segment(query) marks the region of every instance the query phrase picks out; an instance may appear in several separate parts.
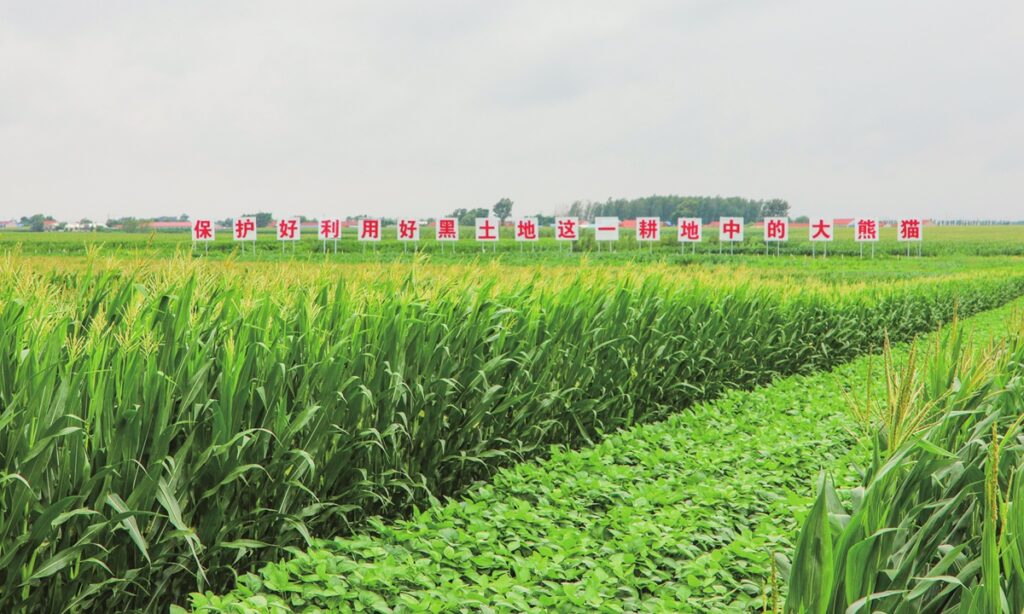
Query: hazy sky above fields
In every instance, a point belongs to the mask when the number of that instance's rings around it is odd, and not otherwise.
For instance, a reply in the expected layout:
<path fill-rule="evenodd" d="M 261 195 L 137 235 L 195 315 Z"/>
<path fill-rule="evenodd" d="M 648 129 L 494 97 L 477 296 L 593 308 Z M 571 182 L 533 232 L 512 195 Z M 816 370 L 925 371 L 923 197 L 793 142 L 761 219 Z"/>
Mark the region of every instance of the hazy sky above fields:
<path fill-rule="evenodd" d="M 1024 2 L 1000 2 L 643 1 L 259 2 L 40 1 L 0 3 L 0 219 L 42 211 L 67 219 L 188 213 L 220 218 L 257 210 L 312 215 L 360 213 L 439 215 L 458 207 L 489 206 L 504 195 L 516 201 L 515 213 L 552 212 L 576 200 L 675 193 L 789 199 L 796 214 L 1024 218 Z"/>

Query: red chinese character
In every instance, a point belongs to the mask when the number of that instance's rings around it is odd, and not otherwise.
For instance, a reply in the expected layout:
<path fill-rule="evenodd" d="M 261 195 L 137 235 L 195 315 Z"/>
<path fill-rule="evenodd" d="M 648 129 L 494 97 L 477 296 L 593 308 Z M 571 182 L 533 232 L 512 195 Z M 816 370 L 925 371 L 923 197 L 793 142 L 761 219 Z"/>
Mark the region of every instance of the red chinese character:
<path fill-rule="evenodd" d="M 380 221 L 376 219 L 365 219 L 361 221 L 360 239 L 369 239 L 376 240 L 380 238 Z"/>
<path fill-rule="evenodd" d="M 572 219 L 559 219 L 557 225 L 557 238 L 562 239 L 577 239 L 576 222 Z"/>
<path fill-rule="evenodd" d="M 280 220 L 278 228 L 278 239 L 292 239 L 296 238 L 296 234 L 298 231 L 298 221 L 294 219 L 287 220 Z"/>
<path fill-rule="evenodd" d="M 399 234 L 397 238 L 415 240 L 418 234 L 418 225 L 416 220 L 400 220 L 398 230 Z"/>
<path fill-rule="evenodd" d="M 440 219 L 438 222 L 437 239 L 457 239 L 457 220 L 453 219 Z"/>
<path fill-rule="evenodd" d="M 638 226 L 638 239 L 645 240 L 643 239 L 652 240 L 657 239 L 659 234 L 659 220 L 650 218 L 640 218 Z"/>
<path fill-rule="evenodd" d="M 873 239 L 877 239 L 877 225 L 875 220 L 868 220 L 863 219 L 858 220 L 857 229 L 857 239 L 864 240 Z"/>
<path fill-rule="evenodd" d="M 784 220 L 776 219 L 774 220 L 770 220 L 767 225 L 767 237 L 771 239 L 786 240 L 787 223 Z"/>
<path fill-rule="evenodd" d="M 482 224 L 478 224 L 477 231 L 477 240 L 494 240 L 498 237 L 491 232 L 497 229 L 496 228 L 489 218 L 485 218 Z"/>
<path fill-rule="evenodd" d="M 729 239 L 733 239 L 742 231 L 742 227 L 738 224 L 736 220 L 732 218 L 729 218 L 721 228 L 721 233 L 728 236 Z"/>
<path fill-rule="evenodd" d="M 831 225 L 824 220 L 822 219 L 817 221 L 817 223 L 813 225 L 815 232 L 811 238 L 812 240 L 821 237 L 825 239 L 831 239 L 831 235 L 827 232 Z"/>
<path fill-rule="evenodd" d="M 250 218 L 246 218 L 242 219 L 235 220 L 234 230 L 236 239 L 244 239 L 248 236 L 249 232 L 254 232 L 256 231 L 254 219 Z"/>
<path fill-rule="evenodd" d="M 333 238 L 337 239 L 340 235 L 340 220 L 335 219 L 333 220 L 320 220 L 320 234 L 324 239 Z"/>
<path fill-rule="evenodd" d="M 680 238 L 691 241 L 699 241 L 701 228 L 699 222 L 695 221 L 682 221 L 680 224 Z"/>
<path fill-rule="evenodd" d="M 535 222 L 532 220 L 519 220 L 516 225 L 516 238 L 524 240 L 535 240 L 537 237 L 537 230 Z"/>
<path fill-rule="evenodd" d="M 212 239 L 212 226 L 210 220 L 196 220 L 194 227 L 194 238 L 197 240 L 208 239 Z"/>
<path fill-rule="evenodd" d="M 905 240 L 920 239 L 920 221 L 916 219 L 906 219 L 900 221 L 900 237 Z"/>

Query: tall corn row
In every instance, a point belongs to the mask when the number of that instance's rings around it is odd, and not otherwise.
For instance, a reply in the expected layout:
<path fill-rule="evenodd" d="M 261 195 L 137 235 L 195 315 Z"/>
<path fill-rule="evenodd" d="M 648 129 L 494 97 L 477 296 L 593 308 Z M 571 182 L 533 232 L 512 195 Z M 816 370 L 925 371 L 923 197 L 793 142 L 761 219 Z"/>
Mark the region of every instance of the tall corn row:
<path fill-rule="evenodd" d="M 173 268 L 134 276 L 108 272 L 42 273 L 27 271 L 0 284 L 0 611 L 158 608 L 174 595 L 218 585 L 285 545 L 300 545 L 312 535 L 330 535 L 371 514 L 397 514 L 457 491 L 503 464 L 542 452 L 551 444 L 581 445 L 640 420 L 657 419 L 734 386 L 752 387 L 781 374 L 827 368 L 882 343 L 884 332 L 899 340 L 951 318 L 955 302 L 963 314 L 995 306 L 1024 291 L 1024 279 L 1001 277 L 847 293 L 833 299 L 814 292 L 781 299 L 773 290 L 735 284 L 720 296 L 713 286 L 680 288 L 660 277 L 586 283 L 582 278 L 555 291 L 531 281 L 518 286 L 448 282 L 440 287 L 418 284 L 413 277 L 389 282 L 385 291 L 365 292 L 343 280 L 275 289 L 267 279 L 251 290 L 230 276 L 198 270 Z"/>

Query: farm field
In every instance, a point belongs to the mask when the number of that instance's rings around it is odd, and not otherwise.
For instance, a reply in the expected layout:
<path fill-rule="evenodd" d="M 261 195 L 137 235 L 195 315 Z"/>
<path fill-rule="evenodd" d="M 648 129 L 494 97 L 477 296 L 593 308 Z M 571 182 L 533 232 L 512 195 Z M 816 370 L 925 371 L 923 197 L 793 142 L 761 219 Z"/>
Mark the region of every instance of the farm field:
<path fill-rule="evenodd" d="M 831 372 L 792 376 L 752 391 L 733 391 L 659 423 L 628 429 L 582 451 L 558 449 L 548 459 L 501 470 L 489 484 L 474 489 L 460 500 L 432 507 L 408 520 L 396 523 L 376 522 L 356 536 L 315 542 L 311 548 L 241 578 L 237 589 L 226 596 L 192 595 L 191 612 L 283 612 L 308 608 L 338 611 L 389 606 L 396 611 L 558 611 L 747 612 L 780 610 L 786 595 L 787 572 L 800 522 L 809 516 L 817 475 L 826 469 L 832 483 L 850 488 L 860 483 L 861 469 L 871 462 L 871 446 L 857 435 L 865 425 L 851 412 L 845 395 L 851 390 L 885 396 L 885 383 L 870 376 L 880 366 L 875 356 L 854 359 Z M 917 347 L 943 347 L 926 365 L 937 372 L 966 352 L 964 339 L 971 337 L 978 348 L 990 341 L 1015 339 L 1023 323 L 1024 299 L 967 320 L 921 340 Z M 843 570 L 845 552 L 834 554 L 839 612 L 854 600 L 842 600 L 843 577 L 860 569 Z M 918 351 L 903 343 L 888 355 L 896 369 L 906 369 Z M 807 562 L 807 595 L 817 595 L 820 577 Z M 959 399 L 978 403 L 976 387 Z M 910 449 L 907 453 L 942 455 L 934 450 Z M 812 513 L 823 513 L 820 499 Z M 949 462 L 931 470 L 949 469 Z"/>
<path fill-rule="evenodd" d="M 534 245 L 516 243 L 511 228 L 501 228 L 501 242 L 484 246 L 474 240 L 473 227 L 461 227 L 459 241 L 442 246 L 435 240 L 433 228 L 424 228 L 418 243 L 398 242 L 395 227 L 384 227 L 384 240 L 375 245 L 356 241 L 354 229 L 347 229 L 343 240 L 325 245 L 317 240 L 315 229 L 304 229 L 301 241 L 282 247 L 272 229 L 261 229 L 254 253 L 251 242 L 240 247 L 227 230 L 218 232 L 212 244 L 195 246 L 195 254 L 219 259 L 235 255 L 241 258 L 263 260 L 303 260 L 342 259 L 346 261 L 406 260 L 422 252 L 444 261 L 459 261 L 474 257 L 489 259 L 500 257 L 503 262 L 535 263 L 539 260 L 558 262 L 575 258 L 566 241 L 555 241 L 552 228 L 541 228 L 539 241 Z M 11 252 L 21 255 L 70 256 L 97 252 L 142 257 L 167 256 L 194 251 L 189 232 L 162 231 L 131 233 L 112 231 L 91 233 L 71 232 L 38 232 L 0 231 L 0 253 Z M 592 232 L 586 229 L 571 250 L 608 261 L 649 260 L 653 259 L 700 260 L 720 257 L 719 252 L 730 253 L 729 245 L 720 248 L 716 228 L 706 226 L 704 241 L 695 246 L 687 245 L 684 253 L 670 228 L 663 228 L 660 242 L 639 244 L 632 229 L 622 229 L 618 243 L 597 245 Z M 991 226 L 925 226 L 922 254 L 928 256 L 1024 255 L 1024 225 L 995 225 Z M 861 256 L 861 245 L 853 241 L 853 228 L 836 227 L 836 238 L 827 248 L 830 255 Z M 745 241 L 731 246 L 734 254 L 766 254 L 762 228 L 748 225 L 745 231 Z M 793 227 L 791 240 L 780 245 L 777 250 L 783 255 L 807 255 L 815 251 L 808 239 L 806 228 Z M 894 228 L 884 228 L 875 251 L 877 256 L 906 254 L 907 244 L 896 241 Z M 870 244 L 864 244 L 865 258 L 871 254 Z M 766 251 L 775 255 L 777 245 L 773 244 Z M 819 244 L 816 250 L 820 255 L 824 248 Z"/>
<path fill-rule="evenodd" d="M 576 586 L 580 567 L 531 594 L 519 573 L 493 578 L 530 607 L 589 607 L 591 598 L 646 607 L 692 604 L 752 609 L 762 600 L 770 555 L 790 548 L 799 516 L 811 506 L 815 470 L 834 468 L 839 485 L 852 486 L 869 449 L 846 430 L 849 417 L 839 402 L 815 376 L 852 386 L 862 374 L 858 356 L 879 352 L 887 338 L 900 344 L 953 320 L 998 308 L 1024 294 L 1024 261 L 1011 255 L 868 259 L 746 256 L 687 263 L 667 257 L 647 262 L 553 253 L 534 264 L 423 254 L 381 263 L 349 258 L 192 257 L 161 235 L 146 249 L 86 244 L 81 256 L 47 251 L 44 234 L 38 243 L 18 243 L 0 257 L 0 347 L 9 360 L 0 365 L 0 610 L 165 610 L 191 593 L 229 592 L 238 576 L 293 555 L 300 570 L 309 546 L 344 568 L 347 544 L 366 544 L 379 559 L 381 539 L 494 496 L 503 500 L 510 488 L 554 518 L 563 514 L 601 516 L 608 533 L 590 537 L 615 543 L 632 556 L 662 556 L 621 531 L 622 522 L 667 506 L 675 532 L 672 575 L 653 563 L 647 583 L 607 594 L 603 575 L 589 588 Z M 406 556 L 396 550 L 396 561 L 359 567 L 380 577 L 338 596 L 337 607 L 423 607 L 498 596 L 436 570 L 454 583 L 445 594 L 425 568 L 416 596 L 395 584 Z M 484 540 L 476 523 L 416 534 L 431 543 Z M 257 608 L 282 585 L 248 576 L 236 597 Z M 555 548 L 524 546 L 530 578 L 538 564 L 558 575 Z M 557 481 L 568 490 L 545 494 L 542 473 L 570 463 Z M 735 463 L 723 465 L 727 449 L 712 445 L 724 433 L 736 433 Z M 1006 321 L 1006 308 L 971 322 L 981 332 Z M 707 476 L 741 466 L 750 468 L 715 479 L 722 492 L 707 490 Z M 471 565 L 497 569 L 493 553 L 479 551 Z M 218 598 L 196 597 L 196 608 L 218 607 Z M 619 478 L 632 484 L 623 501 L 615 491 Z M 479 503 L 509 516 L 526 511 Z M 340 556 L 321 540 L 338 536 Z M 730 546 L 734 532 L 753 544 Z"/>
<path fill-rule="evenodd" d="M 1023 3 L 845 3 L 661 2 L 77 2 L 0 2 L 0 607 L 0 614 L 502 614 L 507 613 L 1024 614 L 1024 159 L 1014 137 L 1024 134 Z"/>

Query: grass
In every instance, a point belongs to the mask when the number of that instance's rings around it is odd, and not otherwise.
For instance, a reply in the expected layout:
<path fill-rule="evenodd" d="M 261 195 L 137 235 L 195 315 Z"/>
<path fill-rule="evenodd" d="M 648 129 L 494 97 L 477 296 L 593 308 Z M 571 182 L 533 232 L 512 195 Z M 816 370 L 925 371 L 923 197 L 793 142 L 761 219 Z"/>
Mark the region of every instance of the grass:
<path fill-rule="evenodd" d="M 746 612 L 781 607 L 788 552 L 792 551 L 799 522 L 813 505 L 814 475 L 827 468 L 838 485 L 854 486 L 862 479 L 858 469 L 870 460 L 870 446 L 858 437 L 858 424 L 847 404 L 846 395 L 871 388 L 883 397 L 887 386 L 871 373 L 878 357 L 861 357 L 826 373 L 793 376 L 752 391 L 736 390 L 660 422 L 617 433 L 595 446 L 573 451 L 559 447 L 544 461 L 519 464 L 498 473 L 490 483 L 477 486 L 461 499 L 431 507 L 403 522 L 373 521 L 371 528 L 354 536 L 318 541 L 311 547 L 241 578 L 236 589 L 227 595 L 196 594 L 189 607 L 195 612 L 378 611 L 559 611 Z M 960 323 L 978 338 L 1003 337 L 1015 332 L 1006 325 L 1024 304 L 1022 300 Z M 896 369 L 910 364 L 915 350 L 900 344 L 889 355 Z M 926 344 L 945 337 L 946 333 L 932 335 Z"/>
<path fill-rule="evenodd" d="M 546 453 L 551 444 L 585 446 L 636 422 L 659 419 L 731 389 L 753 387 L 785 374 L 827 369 L 881 345 L 883 331 L 900 340 L 949 320 L 958 301 L 962 314 L 990 308 L 1024 293 L 1024 277 L 999 263 L 987 268 L 977 263 L 944 276 L 934 271 L 875 286 L 863 280 L 792 283 L 733 267 L 729 276 L 659 267 L 516 268 L 352 267 L 197 262 L 185 259 L 127 267 L 125 259 L 86 261 L 76 268 L 47 268 L 48 261 L 10 258 L 0 264 L 0 350 L 14 359 L 0 364 L 0 481 L 0 609 L 156 608 L 189 591 L 225 586 L 236 572 L 320 535 L 332 535 L 376 514 L 395 516 L 450 495 L 515 461 Z"/>

